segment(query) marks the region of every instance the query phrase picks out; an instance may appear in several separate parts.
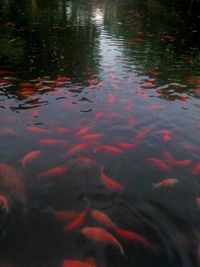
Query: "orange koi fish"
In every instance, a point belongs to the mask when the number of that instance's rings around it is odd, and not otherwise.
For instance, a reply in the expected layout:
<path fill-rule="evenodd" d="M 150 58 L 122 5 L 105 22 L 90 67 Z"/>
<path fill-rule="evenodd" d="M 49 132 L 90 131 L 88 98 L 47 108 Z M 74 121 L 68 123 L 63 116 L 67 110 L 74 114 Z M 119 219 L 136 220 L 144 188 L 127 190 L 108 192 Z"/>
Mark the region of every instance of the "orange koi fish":
<path fill-rule="evenodd" d="M 82 224 L 86 217 L 89 211 L 89 207 L 90 206 L 86 207 L 86 209 L 81 212 L 73 221 L 64 227 L 64 232 L 67 233 L 71 231 L 75 230 Z"/>
<path fill-rule="evenodd" d="M 116 96 L 112 95 L 110 97 L 109 95 L 108 101 L 108 105 L 113 105 L 116 101 Z"/>
<path fill-rule="evenodd" d="M 97 267 L 97 266 L 93 258 L 90 258 L 85 261 L 73 260 L 64 260 L 62 266 L 63 267 Z"/>
<path fill-rule="evenodd" d="M 197 163 L 194 167 L 192 173 L 194 174 L 192 175 L 196 175 L 200 174 L 200 163 Z"/>
<path fill-rule="evenodd" d="M 149 129 L 145 129 L 141 131 L 135 136 L 135 140 L 136 142 L 140 142 L 141 140 L 142 139 L 149 135 L 150 131 L 151 133 L 152 128 L 147 128 Z"/>
<path fill-rule="evenodd" d="M 138 144 L 127 143 L 120 142 L 116 144 L 122 148 L 127 149 L 135 148 L 137 145 Z"/>
<path fill-rule="evenodd" d="M 51 131 L 38 127 L 27 127 L 26 130 L 30 132 L 45 133 L 51 133 Z"/>
<path fill-rule="evenodd" d="M 102 150 L 108 152 L 120 154 L 124 152 L 120 149 L 114 146 L 105 145 L 101 145 L 96 147 L 95 147 L 93 151 L 95 152 L 93 153 L 96 153 Z"/>
<path fill-rule="evenodd" d="M 156 133 L 161 134 L 162 134 L 162 140 L 163 142 L 167 142 L 171 140 L 171 132 L 167 130 L 161 130 Z"/>
<path fill-rule="evenodd" d="M 54 176 L 62 175 L 68 171 L 68 168 L 67 167 L 59 166 L 57 167 L 55 167 L 44 172 L 40 174 L 39 173 L 39 177 L 43 177 Z"/>
<path fill-rule="evenodd" d="M 8 199 L 5 195 L 1 194 L 0 195 L 0 205 L 2 208 L 3 209 L 8 213 L 9 211 L 9 203 Z"/>
<path fill-rule="evenodd" d="M 105 226 L 106 226 L 116 229 L 117 227 L 108 216 L 109 215 L 107 215 L 104 213 L 98 210 L 95 210 L 95 209 L 91 211 L 91 215 L 96 221 Z"/>
<path fill-rule="evenodd" d="M 76 217 L 77 219 L 78 213 L 74 211 L 53 211 L 53 215 L 58 218 L 63 219 L 68 221 L 68 220 L 70 221 L 75 219 Z"/>
<path fill-rule="evenodd" d="M 109 189 L 115 191 L 121 191 L 123 190 L 123 186 L 119 183 L 118 182 L 113 180 L 106 175 L 101 168 L 100 176 L 103 184 Z"/>
<path fill-rule="evenodd" d="M 146 247 L 150 247 L 151 245 L 149 241 L 145 238 L 138 234 L 134 232 L 126 230 L 119 228 L 115 228 L 116 233 L 126 241 L 132 242 L 143 246 Z"/>
<path fill-rule="evenodd" d="M 159 159 L 153 158 L 149 158 L 148 160 L 155 164 L 157 166 L 161 168 L 162 170 L 167 171 L 171 168 L 165 163 L 161 160 Z"/>
<path fill-rule="evenodd" d="M 79 138 L 82 140 L 89 141 L 92 141 L 102 137 L 104 134 L 87 134 L 89 135 L 85 135 Z"/>
<path fill-rule="evenodd" d="M 94 241 L 106 244 L 107 245 L 112 245 L 118 249 L 123 256 L 125 256 L 124 250 L 122 246 L 116 238 L 110 233 L 105 230 L 106 229 L 95 227 L 84 227 L 81 231 L 81 232 L 84 236 L 92 241 Z"/>
<path fill-rule="evenodd" d="M 178 180 L 174 178 L 167 178 L 158 183 L 153 184 L 153 188 L 156 189 L 163 186 L 167 187 L 168 186 L 172 186 L 176 184 L 177 182 L 178 184 Z"/>
<path fill-rule="evenodd" d="M 26 165 L 30 163 L 30 162 L 38 157 L 41 153 L 41 151 L 39 150 L 34 150 L 36 151 L 32 151 L 25 155 L 22 160 L 22 165 L 25 169 L 26 167 Z"/>
<path fill-rule="evenodd" d="M 93 128 L 88 126 L 83 128 L 82 128 L 78 130 L 75 134 L 77 136 L 83 135 L 89 132 L 89 131 Z"/>
<path fill-rule="evenodd" d="M 60 127 L 56 128 L 56 131 L 60 132 L 67 133 L 71 131 L 69 128 L 65 127 Z"/>
<path fill-rule="evenodd" d="M 74 146 L 67 152 L 67 156 L 70 156 L 76 154 L 76 153 L 86 149 L 87 147 L 88 149 L 88 144 L 80 143 L 82 144 L 78 144 Z"/>

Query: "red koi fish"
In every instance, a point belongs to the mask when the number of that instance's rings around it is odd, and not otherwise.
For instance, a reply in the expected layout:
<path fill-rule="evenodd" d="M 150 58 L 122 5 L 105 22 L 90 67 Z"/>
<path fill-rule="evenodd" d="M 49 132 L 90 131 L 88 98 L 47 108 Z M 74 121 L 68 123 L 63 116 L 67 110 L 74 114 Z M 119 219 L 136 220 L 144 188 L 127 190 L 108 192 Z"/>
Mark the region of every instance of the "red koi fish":
<path fill-rule="evenodd" d="M 42 145 L 52 145 L 63 144 L 67 144 L 67 142 L 63 140 L 53 139 L 42 139 L 38 140 L 38 143 Z"/>
<path fill-rule="evenodd" d="M 44 172 L 40 174 L 39 173 L 39 177 L 43 177 L 54 176 L 62 175 L 68 171 L 68 168 L 67 167 L 59 166 L 57 167 L 55 167 Z"/>
<path fill-rule="evenodd" d="M 73 220 L 78 217 L 78 213 L 74 211 L 53 211 L 53 215 L 58 218 L 63 219 L 67 221 L 69 221 Z"/>
<path fill-rule="evenodd" d="M 193 175 L 197 175 L 200 174 L 200 163 L 198 163 L 194 166 L 193 170 L 192 174 L 193 172 Z"/>
<path fill-rule="evenodd" d="M 113 105 L 116 101 L 116 97 L 114 95 L 110 95 L 112 96 L 109 96 L 108 101 L 108 105 Z"/>
<path fill-rule="evenodd" d="M 167 130 L 161 130 L 156 133 L 161 134 L 162 134 L 162 140 L 163 142 L 167 142 L 171 140 L 171 132 Z"/>
<path fill-rule="evenodd" d="M 97 266 L 93 258 L 90 258 L 85 261 L 73 260 L 64 260 L 62 266 L 63 267 L 97 267 Z"/>
<path fill-rule="evenodd" d="M 109 215 L 107 215 L 104 213 L 98 210 L 92 210 L 91 213 L 91 215 L 96 221 L 105 226 L 112 227 L 110 228 L 116 229 L 117 227 L 108 216 Z"/>
<path fill-rule="evenodd" d="M 176 185 L 174 184 L 178 183 L 178 180 L 174 178 L 167 178 L 158 183 L 153 184 L 153 188 L 156 189 L 163 186 L 166 187 Z"/>
<path fill-rule="evenodd" d="M 81 143 L 83 144 L 78 144 L 74 146 L 67 152 L 67 156 L 70 156 L 76 154 L 76 153 L 86 149 L 87 147 L 88 149 L 88 144 Z"/>
<path fill-rule="evenodd" d="M 18 135 L 16 131 L 13 129 L 7 127 L 4 127 L 0 128 L 0 130 L 4 133 L 9 135 L 16 136 Z"/>
<path fill-rule="evenodd" d="M 199 209 L 200 207 L 200 197 L 196 197 L 196 203 L 198 207 Z"/>
<path fill-rule="evenodd" d="M 82 128 L 78 130 L 75 134 L 77 136 L 83 135 L 89 132 L 89 131 L 93 128 L 88 126 L 83 128 Z"/>
<path fill-rule="evenodd" d="M 119 183 L 118 182 L 113 180 L 106 175 L 101 168 L 100 176 L 103 184 L 109 189 L 115 191 L 121 191 L 123 190 L 123 186 Z"/>
<path fill-rule="evenodd" d="M 170 163 L 175 166 L 186 167 L 190 166 L 192 164 L 192 160 L 188 159 L 183 159 L 185 160 L 175 160 Z"/>
<path fill-rule="evenodd" d="M 161 168 L 162 170 L 167 171 L 171 168 L 165 163 L 161 160 L 159 159 L 153 158 L 149 158 L 148 160 L 155 164 L 157 166 Z"/>
<path fill-rule="evenodd" d="M 126 230 L 119 228 L 115 228 L 116 233 L 126 241 L 135 243 L 141 245 L 145 247 L 150 247 L 151 245 L 149 241 L 145 238 L 138 234 L 134 232 Z"/>
<path fill-rule="evenodd" d="M 107 245 L 112 245 L 118 249 L 123 256 L 125 256 L 124 250 L 122 246 L 116 238 L 110 233 L 105 230 L 106 229 L 95 227 L 84 227 L 81 231 L 81 232 L 84 236 L 92 241 L 94 241 L 106 244 Z"/>
<path fill-rule="evenodd" d="M 120 149 L 114 146 L 105 145 L 101 145 L 96 147 L 95 147 L 93 151 L 95 152 L 93 153 L 96 153 L 102 150 L 108 152 L 120 154 L 124 152 Z"/>
<path fill-rule="evenodd" d="M 0 205 L 2 208 L 3 209 L 8 213 L 9 211 L 9 203 L 8 199 L 5 195 L 1 194 L 0 195 Z"/>
<path fill-rule="evenodd" d="M 36 151 L 32 151 L 25 155 L 22 160 L 22 165 L 25 169 L 27 167 L 25 166 L 31 162 L 31 161 L 35 159 L 40 155 L 41 155 L 41 151 L 39 150 L 34 150 Z"/>
<path fill-rule="evenodd" d="M 138 144 L 127 143 L 120 142 L 116 144 L 122 148 L 127 149 L 135 148 L 137 145 Z"/>
<path fill-rule="evenodd" d="M 105 111 L 101 111 L 95 114 L 95 119 L 98 120 L 99 119 L 104 115 Z"/>
<path fill-rule="evenodd" d="M 74 231 L 75 230 L 82 224 L 86 217 L 89 211 L 89 206 L 84 209 L 86 210 L 84 210 L 70 223 L 64 227 L 64 232 L 67 233 L 71 231 Z"/>
<path fill-rule="evenodd" d="M 75 160 L 75 161 L 85 165 L 87 166 L 91 166 L 96 164 L 96 161 L 88 157 L 77 157 Z"/>
<path fill-rule="evenodd" d="M 92 141 L 102 137 L 104 134 L 87 134 L 89 135 L 85 135 L 79 138 L 82 140 L 89 141 Z"/>
<path fill-rule="evenodd" d="M 174 157 L 173 156 L 169 151 L 165 150 L 164 149 L 162 153 L 163 155 L 167 160 L 169 163 L 170 164 L 174 161 Z"/>
<path fill-rule="evenodd" d="M 57 130 L 56 131 L 64 133 L 67 133 L 71 131 L 72 130 L 66 127 L 59 127 L 55 129 Z"/>
<path fill-rule="evenodd" d="M 125 111 L 131 111 L 134 107 L 134 105 L 131 101 L 130 104 L 129 102 L 125 108 Z"/>
<path fill-rule="evenodd" d="M 135 140 L 136 142 L 140 142 L 141 140 L 142 139 L 149 135 L 149 134 L 152 130 L 152 128 L 147 128 L 149 129 L 145 129 L 141 131 L 135 136 Z"/>

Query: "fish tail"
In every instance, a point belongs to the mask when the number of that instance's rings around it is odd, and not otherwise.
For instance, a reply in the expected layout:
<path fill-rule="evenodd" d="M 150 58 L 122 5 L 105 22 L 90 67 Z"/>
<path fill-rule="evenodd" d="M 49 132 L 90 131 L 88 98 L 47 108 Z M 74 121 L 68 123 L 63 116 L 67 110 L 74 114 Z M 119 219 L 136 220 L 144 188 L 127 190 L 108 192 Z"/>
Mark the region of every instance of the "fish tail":
<path fill-rule="evenodd" d="M 160 187 L 159 183 L 155 183 L 152 185 L 153 189 L 156 189 Z"/>

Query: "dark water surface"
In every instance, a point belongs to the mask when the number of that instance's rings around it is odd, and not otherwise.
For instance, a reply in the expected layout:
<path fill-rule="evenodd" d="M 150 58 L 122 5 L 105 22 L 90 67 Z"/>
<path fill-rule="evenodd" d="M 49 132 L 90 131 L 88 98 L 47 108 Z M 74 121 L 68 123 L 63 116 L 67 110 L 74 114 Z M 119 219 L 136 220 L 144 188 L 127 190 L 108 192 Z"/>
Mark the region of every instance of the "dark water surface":
<path fill-rule="evenodd" d="M 200 62 L 199 19 L 181 14 L 177 15 L 173 10 L 169 12 L 152 1 L 149 6 L 110 1 L 67 1 L 63 0 L 51 1 L 1 1 L 0 8 L 0 184 L 1 195 L 7 198 L 9 209 L 0 209 L 0 266 L 33 267 L 59 267 L 65 259 L 78 260 L 85 260 L 92 257 L 98 267 L 193 267 L 200 266 L 200 172 Z M 91 216 L 92 209 L 97 209 L 110 217 L 117 227 L 139 234 L 150 242 L 148 246 L 128 240 L 107 225 L 103 225 Z M 80 229 L 87 227 L 103 227 L 116 238 L 124 248 L 124 257 L 116 246 L 92 240 L 83 234 Z M 86 217 L 76 225 L 74 229 L 65 234 L 64 227 L 72 221 L 60 218 L 56 211 L 73 211 L 81 214 L 87 210 Z M 158 185 L 158 183 L 167 178 L 176 179 Z M 102 175 L 107 175 L 112 180 L 104 181 Z M 117 181 L 117 188 L 112 186 L 112 181 Z"/>

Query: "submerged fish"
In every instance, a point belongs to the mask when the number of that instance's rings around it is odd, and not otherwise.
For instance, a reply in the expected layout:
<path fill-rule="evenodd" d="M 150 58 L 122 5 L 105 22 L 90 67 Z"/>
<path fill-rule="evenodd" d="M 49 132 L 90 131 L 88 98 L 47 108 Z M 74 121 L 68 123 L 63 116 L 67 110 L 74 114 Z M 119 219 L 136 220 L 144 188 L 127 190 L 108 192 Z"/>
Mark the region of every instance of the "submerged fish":
<path fill-rule="evenodd" d="M 192 174 L 193 172 L 193 175 L 197 175 L 200 174 L 200 163 L 198 163 L 194 166 L 193 170 Z"/>
<path fill-rule="evenodd" d="M 164 187 L 162 186 L 166 187 L 176 185 L 174 184 L 178 183 L 178 180 L 174 178 L 167 178 L 158 183 L 153 184 L 153 188 L 156 189 L 160 187 Z"/>
<path fill-rule="evenodd" d="M 51 131 L 38 127 L 27 127 L 26 130 L 30 132 L 45 133 L 51 133 Z"/>
<path fill-rule="evenodd" d="M 3 209 L 7 212 L 9 212 L 9 202 L 8 197 L 0 193 L 0 205 L 2 208 Z"/>
<path fill-rule="evenodd" d="M 114 153 L 120 154 L 124 152 L 123 151 L 117 147 L 113 146 L 105 145 L 99 145 L 101 146 L 96 146 L 93 151 L 95 152 L 93 153 L 96 153 L 103 150 L 104 151 Z"/>
<path fill-rule="evenodd" d="M 85 127 L 84 127 L 76 131 L 75 134 L 77 136 L 83 135 L 89 132 L 92 128 L 92 127 L 87 126 Z"/>
<path fill-rule="evenodd" d="M 116 238 L 110 233 L 104 229 L 103 228 L 95 227 L 84 227 L 81 231 L 82 234 L 87 238 L 93 241 L 94 241 L 106 244 L 107 245 L 112 245 L 118 249 L 123 256 L 125 256 L 124 250 L 122 246 Z"/>
<path fill-rule="evenodd" d="M 102 212 L 98 210 L 95 209 L 91 211 L 91 216 L 98 222 L 105 226 L 106 226 L 116 229 L 117 227 L 112 221 L 109 217 L 109 216 Z"/>
<path fill-rule="evenodd" d="M 25 169 L 26 167 L 26 165 L 30 163 L 30 162 L 38 157 L 41 153 L 41 151 L 39 150 L 34 150 L 36 151 L 32 151 L 25 155 L 22 160 L 22 165 Z"/>
<path fill-rule="evenodd" d="M 71 231 L 75 230 L 82 224 L 86 217 L 89 211 L 89 206 L 88 206 L 76 217 L 78 218 L 76 218 L 70 223 L 64 227 L 64 232 L 67 233 Z"/>
<path fill-rule="evenodd" d="M 78 216 L 78 213 L 74 211 L 65 211 L 65 210 L 63 211 L 53 210 L 53 215 L 58 218 L 63 219 L 68 221 L 73 220 Z"/>
<path fill-rule="evenodd" d="M 39 177 L 43 177 L 54 176 L 62 175 L 68 171 L 68 168 L 63 166 L 58 166 L 53 168 L 52 168 L 40 174 L 39 173 Z"/>
<path fill-rule="evenodd" d="M 122 191 L 123 189 L 123 185 L 122 185 L 116 181 L 108 177 L 103 171 L 103 169 L 101 169 L 100 174 L 101 179 L 103 184 L 109 189 L 115 191 Z"/>
<path fill-rule="evenodd" d="M 88 144 L 82 143 L 80 144 L 78 144 L 74 146 L 67 152 L 67 156 L 70 156 L 76 154 L 76 153 L 86 149 L 87 147 L 88 149 Z"/>
<path fill-rule="evenodd" d="M 167 171 L 171 168 L 165 163 L 161 160 L 156 158 L 149 158 L 148 160 L 155 164 L 157 166 L 161 168 L 162 170 Z"/>
<path fill-rule="evenodd" d="M 93 258 L 90 258 L 85 261 L 75 260 L 64 260 L 62 266 L 63 267 L 95 267 L 97 266 Z"/>

